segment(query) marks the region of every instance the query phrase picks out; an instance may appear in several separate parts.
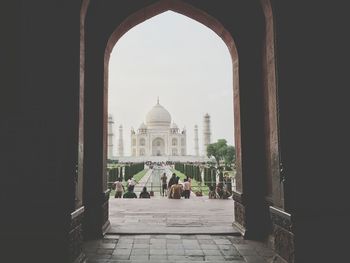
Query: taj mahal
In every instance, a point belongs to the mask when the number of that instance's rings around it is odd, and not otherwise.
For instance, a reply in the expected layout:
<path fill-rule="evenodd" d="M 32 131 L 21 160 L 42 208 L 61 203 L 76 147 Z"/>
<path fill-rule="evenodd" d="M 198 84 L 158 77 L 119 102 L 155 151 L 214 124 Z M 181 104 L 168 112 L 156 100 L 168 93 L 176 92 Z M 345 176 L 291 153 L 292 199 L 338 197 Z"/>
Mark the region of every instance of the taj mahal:
<path fill-rule="evenodd" d="M 198 126 L 194 124 L 194 155 L 187 155 L 187 134 L 185 128 L 180 129 L 174 121 L 172 121 L 171 115 L 159 102 L 159 97 L 156 103 L 146 115 L 145 122 L 141 123 L 136 131 L 132 127 L 130 132 L 131 140 L 131 156 L 124 156 L 123 128 L 121 124 L 119 127 L 118 155 L 114 157 L 113 132 L 113 126 L 114 122 L 113 117 L 109 114 L 108 121 L 108 159 L 116 159 L 121 162 L 163 161 L 205 161 L 209 160 L 206 156 L 204 149 L 201 155 L 199 153 L 198 130 Z M 205 114 L 203 122 L 203 150 L 210 142 L 211 133 L 210 130 L 210 118 L 209 114 Z"/>

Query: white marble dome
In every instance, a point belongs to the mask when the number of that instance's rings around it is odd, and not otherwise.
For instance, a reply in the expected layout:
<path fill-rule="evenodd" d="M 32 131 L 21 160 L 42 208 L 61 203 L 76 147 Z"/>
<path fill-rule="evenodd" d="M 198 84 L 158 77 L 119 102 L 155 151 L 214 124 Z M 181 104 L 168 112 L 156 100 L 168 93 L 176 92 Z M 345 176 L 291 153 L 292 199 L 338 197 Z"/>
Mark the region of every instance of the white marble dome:
<path fill-rule="evenodd" d="M 160 104 L 158 98 L 157 102 L 145 116 L 145 122 L 140 125 L 136 133 L 132 129 L 131 134 L 131 151 L 133 157 L 143 157 L 147 158 L 151 157 L 170 156 L 186 156 L 187 153 L 186 148 L 186 132 L 179 129 L 177 124 L 173 122 L 170 113 Z"/>
<path fill-rule="evenodd" d="M 169 112 L 161 105 L 160 106 L 159 102 L 147 113 L 146 118 L 146 125 L 149 126 L 170 126 L 171 120 L 171 116 Z"/>
<path fill-rule="evenodd" d="M 141 123 L 141 126 L 140 124 L 139 129 L 147 129 L 147 125 L 146 127 L 145 123 Z"/>

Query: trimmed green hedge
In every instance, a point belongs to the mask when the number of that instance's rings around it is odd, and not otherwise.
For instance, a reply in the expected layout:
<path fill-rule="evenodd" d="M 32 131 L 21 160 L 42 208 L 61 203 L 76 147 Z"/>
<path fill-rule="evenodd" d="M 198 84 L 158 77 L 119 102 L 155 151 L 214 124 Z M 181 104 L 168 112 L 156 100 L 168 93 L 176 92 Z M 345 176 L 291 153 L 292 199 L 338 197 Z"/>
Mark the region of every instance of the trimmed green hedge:
<path fill-rule="evenodd" d="M 133 177 L 134 175 L 143 170 L 144 170 L 144 163 L 132 163 L 134 164 L 126 165 L 125 167 L 124 180 L 127 181 Z"/>

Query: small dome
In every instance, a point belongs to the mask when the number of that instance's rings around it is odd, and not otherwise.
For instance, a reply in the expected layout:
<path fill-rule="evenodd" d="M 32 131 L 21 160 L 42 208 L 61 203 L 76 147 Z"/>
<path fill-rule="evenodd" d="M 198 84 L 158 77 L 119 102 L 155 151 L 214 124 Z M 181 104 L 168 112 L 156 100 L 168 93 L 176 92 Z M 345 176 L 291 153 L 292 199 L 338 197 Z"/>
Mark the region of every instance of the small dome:
<path fill-rule="evenodd" d="M 139 125 L 139 129 L 147 129 L 147 127 L 144 123 L 141 123 L 140 127 Z"/>
<path fill-rule="evenodd" d="M 157 125 L 164 126 L 170 126 L 171 120 L 171 116 L 169 112 L 161 105 L 159 104 L 159 100 L 158 103 L 147 113 L 146 118 L 146 122 L 147 126 L 159 126 Z"/>
<path fill-rule="evenodd" d="M 174 129 L 178 129 L 178 128 L 177 124 L 173 122 L 170 127 L 170 128 Z"/>

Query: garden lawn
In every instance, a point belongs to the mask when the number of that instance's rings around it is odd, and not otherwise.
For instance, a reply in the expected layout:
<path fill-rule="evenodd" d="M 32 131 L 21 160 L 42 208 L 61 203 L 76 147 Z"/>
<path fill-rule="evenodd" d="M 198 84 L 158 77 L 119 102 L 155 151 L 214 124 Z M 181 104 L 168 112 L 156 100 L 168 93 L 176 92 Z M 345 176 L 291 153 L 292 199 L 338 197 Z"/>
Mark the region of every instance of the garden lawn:
<path fill-rule="evenodd" d="M 136 182 L 138 183 L 147 172 L 149 169 L 145 169 L 141 171 L 133 176 Z"/>

